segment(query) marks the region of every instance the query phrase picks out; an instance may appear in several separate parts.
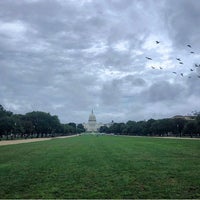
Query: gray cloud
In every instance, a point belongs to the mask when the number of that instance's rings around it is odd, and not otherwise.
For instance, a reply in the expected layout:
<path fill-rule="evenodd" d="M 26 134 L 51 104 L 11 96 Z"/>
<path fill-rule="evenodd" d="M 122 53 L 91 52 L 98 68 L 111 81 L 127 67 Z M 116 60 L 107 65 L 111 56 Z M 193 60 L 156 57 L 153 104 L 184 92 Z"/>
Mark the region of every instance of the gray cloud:
<path fill-rule="evenodd" d="M 178 0 L 178 1 L 173 2 L 173 7 L 171 1 L 168 1 L 166 5 L 166 12 L 165 14 L 169 33 L 174 44 L 177 48 L 181 48 L 185 47 L 186 44 L 192 44 L 192 46 L 196 49 L 200 48 L 199 47 L 199 42 L 200 38 L 199 34 L 197 34 L 199 31 L 198 27 L 200 26 L 200 17 L 199 13 L 200 3 L 197 1 L 182 1 Z"/>
<path fill-rule="evenodd" d="M 180 99 L 184 98 L 185 95 L 184 94 L 185 88 L 179 84 L 170 84 L 169 82 L 165 81 L 160 81 L 151 85 L 147 91 L 146 90 L 142 96 L 146 97 L 146 101 L 149 102 L 160 102 L 164 101 L 174 103 L 174 101 L 180 100 Z"/>
<path fill-rule="evenodd" d="M 137 120 L 172 116 L 176 114 L 186 114 L 194 110 L 200 110 L 199 102 L 200 98 L 199 82 L 200 68 L 195 68 L 194 63 L 199 64 L 200 53 L 199 48 L 200 35 L 198 29 L 200 23 L 199 2 L 195 0 L 159 1 L 151 0 L 144 1 L 114 0 L 110 1 L 104 0 L 100 1 L 92 0 L 71 0 L 67 1 L 61 0 L 23 0 L 19 1 L 8 0 L 0 2 L 0 103 L 8 109 L 16 113 L 24 113 L 34 110 L 41 110 L 58 115 L 62 122 L 86 122 L 91 109 L 94 108 L 98 120 L 104 122 L 112 120 L 118 121 Z M 177 57 L 181 58 L 184 64 L 180 65 L 176 59 Z M 192 44 L 192 50 L 185 45 Z M 155 44 L 156 40 L 160 40 L 160 44 Z M 148 60 L 144 57 L 151 57 L 153 60 Z M 174 70 L 178 74 L 172 74 Z M 189 52 L 194 50 L 195 54 Z"/>

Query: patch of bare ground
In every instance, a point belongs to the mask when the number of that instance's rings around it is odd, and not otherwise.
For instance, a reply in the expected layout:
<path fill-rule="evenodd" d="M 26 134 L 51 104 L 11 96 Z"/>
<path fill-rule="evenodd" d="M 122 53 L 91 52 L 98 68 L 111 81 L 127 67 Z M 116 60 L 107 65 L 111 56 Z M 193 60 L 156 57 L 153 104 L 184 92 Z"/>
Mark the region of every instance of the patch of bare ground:
<path fill-rule="evenodd" d="M 15 144 L 25 143 L 36 142 L 42 141 L 55 139 L 58 138 L 62 139 L 63 138 L 74 137 L 79 135 L 71 135 L 69 136 L 63 136 L 51 138 L 39 138 L 29 139 L 13 140 L 0 141 L 0 146 L 10 145 Z"/>

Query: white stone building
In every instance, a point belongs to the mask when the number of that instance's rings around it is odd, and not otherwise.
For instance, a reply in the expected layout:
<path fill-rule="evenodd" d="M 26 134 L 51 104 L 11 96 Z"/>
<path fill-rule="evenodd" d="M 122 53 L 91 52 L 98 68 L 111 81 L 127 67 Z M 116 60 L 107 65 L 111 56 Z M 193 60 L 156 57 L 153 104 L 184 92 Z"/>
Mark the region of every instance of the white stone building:
<path fill-rule="evenodd" d="M 94 114 L 93 109 L 91 113 L 89 116 L 88 123 L 83 123 L 83 125 L 87 132 L 98 132 L 99 128 L 104 125 L 101 123 L 97 123 L 96 116 Z"/>

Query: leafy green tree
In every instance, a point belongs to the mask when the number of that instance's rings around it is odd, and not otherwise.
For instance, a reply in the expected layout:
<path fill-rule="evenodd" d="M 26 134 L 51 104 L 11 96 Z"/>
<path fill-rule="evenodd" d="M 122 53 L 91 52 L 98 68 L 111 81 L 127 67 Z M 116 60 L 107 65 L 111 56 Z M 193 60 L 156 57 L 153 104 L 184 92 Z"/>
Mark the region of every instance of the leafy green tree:
<path fill-rule="evenodd" d="M 174 135 L 182 137 L 180 136 L 182 136 L 184 127 L 187 122 L 187 120 L 180 118 L 175 118 L 177 119 L 173 119 L 174 126 L 173 127 L 173 131 L 171 131 L 175 134 Z"/>
<path fill-rule="evenodd" d="M 83 125 L 84 124 L 78 124 L 77 127 L 77 133 L 81 133 L 86 131 Z"/>
<path fill-rule="evenodd" d="M 192 121 L 188 121 L 185 125 L 184 130 L 184 134 L 189 135 L 192 137 L 197 134 L 197 122 L 194 120 L 190 120 Z"/>
<path fill-rule="evenodd" d="M 107 133 L 108 135 L 109 131 L 109 128 L 106 126 L 102 126 L 99 128 L 99 132 L 102 133 Z"/>
<path fill-rule="evenodd" d="M 70 130 L 71 133 L 72 134 L 76 134 L 76 124 L 72 122 L 68 123 L 68 124 L 71 128 L 70 127 L 71 131 Z"/>
<path fill-rule="evenodd" d="M 12 116 L 13 113 L 9 111 L 7 111 L 2 107 L 4 106 L 0 105 L 0 119 L 1 117 Z"/>
<path fill-rule="evenodd" d="M 13 132 L 15 139 L 17 135 L 19 138 L 19 134 L 22 138 L 25 133 L 24 121 L 23 119 L 24 115 L 16 114 L 14 114 L 11 116 L 14 122 L 14 125 Z"/>
<path fill-rule="evenodd" d="M 161 136 L 162 135 L 161 131 L 160 122 L 159 120 L 155 120 L 151 125 L 151 127 L 152 135 Z"/>
<path fill-rule="evenodd" d="M 0 120 L 0 128 L 1 132 L 0 130 L 1 137 L 0 135 L 1 139 L 4 134 L 8 140 L 9 135 L 13 134 L 14 125 L 14 121 L 11 117 L 7 116 L 4 117 L 1 117 Z"/>
<path fill-rule="evenodd" d="M 126 124 L 126 128 L 123 130 L 127 132 L 125 133 L 129 135 L 134 135 L 135 133 L 136 122 L 134 121 L 128 121 Z"/>
<path fill-rule="evenodd" d="M 54 115 L 53 117 L 52 115 L 50 119 L 49 117 L 49 123 L 48 121 L 49 125 L 49 129 L 48 130 L 50 134 L 54 134 L 57 133 L 58 135 L 64 132 L 63 131 L 59 118 L 57 117 L 59 116 Z"/>
<path fill-rule="evenodd" d="M 47 136 L 47 134 L 53 134 L 54 136 L 58 134 L 58 135 L 60 134 L 56 132 L 60 132 L 61 126 L 60 122 L 57 116 L 52 116 L 48 113 L 43 112 L 39 111 L 32 111 L 34 112 L 27 113 L 25 116 L 26 120 L 31 122 L 33 126 L 34 132 L 36 133 L 37 137 L 42 136 L 40 137 Z"/>
<path fill-rule="evenodd" d="M 195 120 L 196 120 L 197 126 L 197 133 L 199 137 L 200 135 L 200 112 L 198 113 L 197 114 Z"/>
<path fill-rule="evenodd" d="M 144 121 L 140 121 L 138 122 L 137 123 L 137 133 L 135 134 L 140 135 L 147 135 L 146 124 L 148 122 Z"/>
<path fill-rule="evenodd" d="M 152 128 L 152 124 L 157 120 L 153 119 L 150 119 L 146 122 L 145 127 L 145 135 L 153 135 Z"/>

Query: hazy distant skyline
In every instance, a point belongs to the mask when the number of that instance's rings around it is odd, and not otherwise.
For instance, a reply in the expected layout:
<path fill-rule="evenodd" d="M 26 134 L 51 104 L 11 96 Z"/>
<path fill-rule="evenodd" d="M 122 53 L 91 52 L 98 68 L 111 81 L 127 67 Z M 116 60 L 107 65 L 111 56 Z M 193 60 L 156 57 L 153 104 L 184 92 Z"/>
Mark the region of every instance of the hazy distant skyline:
<path fill-rule="evenodd" d="M 129 120 L 146 120 L 150 118 L 157 118 L 171 117 L 178 114 L 186 115 L 195 110 L 200 112 L 200 67 L 195 67 L 195 64 L 200 64 L 200 1 L 194 0 L 147 0 L 143 1 L 138 0 L 3 0 L 0 3 L 0 102 L 6 109 L 16 113 L 24 114 L 33 111 L 42 111 L 57 115 L 63 123 L 72 121 L 78 123 L 87 122 L 89 114 L 93 108 L 98 122 L 106 123 L 112 120 L 119 122 L 125 122 Z M 181 58 L 182 64 L 175 58 Z M 151 57 L 152 60 L 145 59 Z M 192 48 L 188 47 L 189 43 Z"/>

